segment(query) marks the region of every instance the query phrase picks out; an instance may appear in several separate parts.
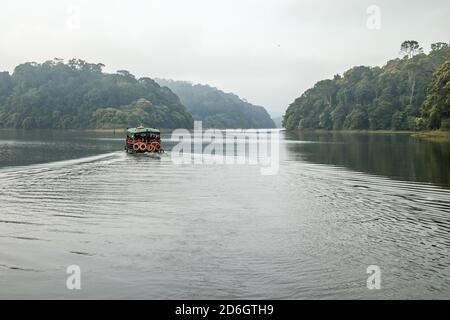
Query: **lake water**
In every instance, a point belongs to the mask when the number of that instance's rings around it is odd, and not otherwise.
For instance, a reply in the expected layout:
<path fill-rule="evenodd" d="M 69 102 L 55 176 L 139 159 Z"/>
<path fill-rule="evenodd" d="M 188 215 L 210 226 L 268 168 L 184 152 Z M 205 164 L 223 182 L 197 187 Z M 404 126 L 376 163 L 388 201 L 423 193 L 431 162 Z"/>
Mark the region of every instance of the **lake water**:
<path fill-rule="evenodd" d="M 283 299 L 331 299 L 450 298 L 450 144 L 420 140 L 401 134 L 282 133 L 280 148 L 280 166 L 277 175 L 262 176 L 258 165 L 177 165 L 168 155 L 157 158 L 124 154 L 122 134 L 48 131 L 0 131 L 0 298 L 45 298 L 208 299 L 264 298 Z M 72 265 L 80 266 L 82 290 L 69 291 L 66 287 L 66 268 Z M 378 265 L 381 271 L 381 290 L 369 290 L 366 284 L 369 265 Z M 162 139 L 169 151 L 172 145 L 166 134 Z"/>

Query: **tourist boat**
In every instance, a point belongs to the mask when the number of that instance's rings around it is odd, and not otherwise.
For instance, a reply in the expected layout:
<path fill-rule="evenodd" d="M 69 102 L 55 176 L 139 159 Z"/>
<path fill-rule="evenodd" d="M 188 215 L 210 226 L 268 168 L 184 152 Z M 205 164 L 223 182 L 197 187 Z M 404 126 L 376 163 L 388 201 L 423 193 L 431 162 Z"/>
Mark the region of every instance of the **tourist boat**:
<path fill-rule="evenodd" d="M 151 128 L 147 128 L 140 126 L 136 128 L 127 128 L 127 135 L 125 149 L 127 153 L 163 153 L 164 151 L 161 144 L 160 133 L 158 129 Z"/>

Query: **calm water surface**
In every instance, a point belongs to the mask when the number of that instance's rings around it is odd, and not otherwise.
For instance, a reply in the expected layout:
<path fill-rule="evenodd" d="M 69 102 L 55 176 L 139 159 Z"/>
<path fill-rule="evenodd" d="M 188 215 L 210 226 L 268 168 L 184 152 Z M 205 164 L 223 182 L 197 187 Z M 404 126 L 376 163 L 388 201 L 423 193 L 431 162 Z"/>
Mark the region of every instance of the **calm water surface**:
<path fill-rule="evenodd" d="M 124 154 L 121 134 L 44 131 L 0 131 L 0 298 L 207 298 L 269 298 L 280 299 L 337 298 L 373 298 L 377 299 L 400 298 L 450 298 L 450 144 L 413 139 L 407 135 L 314 133 L 287 133 L 282 136 L 279 174 L 263 177 L 258 167 L 245 165 L 174 165 L 169 155 L 158 159 Z M 66 290 L 66 267 L 79 264 L 82 271 L 82 290 L 75 292 Z M 379 265 L 382 271 L 382 290 L 368 290 L 366 268 L 370 265 Z"/>

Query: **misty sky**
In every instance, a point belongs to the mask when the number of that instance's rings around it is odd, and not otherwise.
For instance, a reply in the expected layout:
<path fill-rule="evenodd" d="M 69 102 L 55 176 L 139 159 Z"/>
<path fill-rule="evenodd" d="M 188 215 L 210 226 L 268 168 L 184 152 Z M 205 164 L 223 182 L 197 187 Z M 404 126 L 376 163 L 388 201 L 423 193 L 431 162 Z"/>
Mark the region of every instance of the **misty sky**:
<path fill-rule="evenodd" d="M 186 80 L 209 84 L 228 92 L 233 92 L 253 103 L 265 106 L 273 116 L 281 115 L 292 101 L 316 82 L 342 72 L 354 65 L 382 65 L 387 60 L 398 56 L 400 43 L 404 40 L 417 39 L 427 51 L 431 43 L 441 41 L 448 42 L 450 27 L 450 2 L 446 0 L 340 0 L 238 0 L 130 0 L 72 1 L 50 0 L 31 1 L 16 0 L 0 2 L 0 70 L 12 71 L 17 64 L 29 61 L 42 62 L 56 57 L 66 59 L 73 57 L 106 64 L 107 73 L 126 68 L 135 75 Z M 366 12 L 371 4 L 380 7 L 380 29 L 373 29 L 378 26 L 376 16 Z"/>

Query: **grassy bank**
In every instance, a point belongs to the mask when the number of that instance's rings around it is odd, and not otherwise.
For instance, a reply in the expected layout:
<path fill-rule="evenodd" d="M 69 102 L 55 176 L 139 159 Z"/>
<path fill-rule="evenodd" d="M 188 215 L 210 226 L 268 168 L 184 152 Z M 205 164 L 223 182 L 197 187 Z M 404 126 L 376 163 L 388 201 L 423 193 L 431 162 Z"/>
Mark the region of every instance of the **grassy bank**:
<path fill-rule="evenodd" d="M 450 143 L 450 131 L 443 131 L 438 130 L 434 131 L 430 131 L 418 132 L 412 134 L 413 137 L 423 139 L 437 141 L 449 141 Z"/>
<path fill-rule="evenodd" d="M 83 129 L 83 131 L 92 132 L 105 133 L 109 133 L 124 134 L 127 132 L 127 128 L 115 128 L 111 129 L 105 128 L 101 128 L 97 129 Z M 158 128 L 156 128 L 162 133 L 169 133 L 176 129 Z"/>
<path fill-rule="evenodd" d="M 119 133 L 124 133 L 126 132 L 126 128 L 113 128 L 111 129 L 84 129 L 83 131 L 93 132 L 110 133 L 114 133 L 112 132 Z"/>
<path fill-rule="evenodd" d="M 78 129 L 27 129 L 5 128 L 0 128 L 0 131 L 56 131 L 77 132 L 87 132 L 106 133 L 110 133 L 125 134 L 127 130 L 126 128 L 100 128 Z M 165 133 L 173 131 L 175 129 L 158 129 L 163 133 Z"/>
<path fill-rule="evenodd" d="M 450 131 L 443 131 L 439 130 L 431 131 L 407 131 L 385 130 L 335 130 L 313 129 L 295 129 L 293 130 L 285 130 L 288 132 L 304 132 L 327 133 L 334 133 L 357 134 L 408 134 L 415 138 L 439 141 L 450 141 Z"/>
<path fill-rule="evenodd" d="M 413 135 L 411 134 L 417 133 L 414 131 L 407 131 L 385 130 L 337 130 L 315 129 L 292 129 L 288 130 L 286 129 L 287 132 L 304 132 L 325 133 L 335 133 L 356 134 L 409 134 Z"/>

